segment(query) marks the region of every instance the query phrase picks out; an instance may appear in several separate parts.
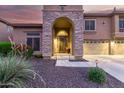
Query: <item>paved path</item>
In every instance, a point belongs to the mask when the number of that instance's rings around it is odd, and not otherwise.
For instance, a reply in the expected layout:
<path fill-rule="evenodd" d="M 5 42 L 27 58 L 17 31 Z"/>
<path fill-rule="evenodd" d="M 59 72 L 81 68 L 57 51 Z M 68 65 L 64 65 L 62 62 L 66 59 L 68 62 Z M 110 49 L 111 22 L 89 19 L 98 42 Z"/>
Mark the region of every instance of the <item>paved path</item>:
<path fill-rule="evenodd" d="M 57 66 L 70 67 L 95 67 L 96 66 L 95 63 L 91 62 L 69 62 L 69 60 L 57 60 L 56 65 Z"/>
<path fill-rule="evenodd" d="M 117 79 L 124 83 L 124 56 L 122 55 L 111 55 L 113 56 L 107 55 L 87 55 L 89 56 L 84 56 L 85 59 L 91 61 L 89 62 L 70 62 L 67 60 L 57 60 L 56 65 L 57 66 L 72 67 L 94 67 L 95 65 L 95 60 L 98 60 L 99 63 L 98 64 L 99 67 L 103 69 L 108 73 Z"/>

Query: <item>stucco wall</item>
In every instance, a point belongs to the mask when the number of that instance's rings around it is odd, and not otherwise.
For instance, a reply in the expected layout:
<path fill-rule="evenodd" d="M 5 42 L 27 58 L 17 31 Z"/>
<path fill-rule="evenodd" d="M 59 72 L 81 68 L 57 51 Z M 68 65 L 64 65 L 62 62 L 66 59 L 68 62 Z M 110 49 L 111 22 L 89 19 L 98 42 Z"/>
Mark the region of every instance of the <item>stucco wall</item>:
<path fill-rule="evenodd" d="M 5 23 L 0 22 L 0 42 L 3 41 L 9 41 L 8 36 L 10 36 L 10 33 L 8 31 L 8 25 L 4 24 Z"/>
<path fill-rule="evenodd" d="M 26 44 L 26 33 L 24 31 L 20 31 L 20 29 L 16 30 L 18 29 L 15 29 L 13 35 L 13 39 L 15 43 L 20 44 L 21 43 Z"/>
<path fill-rule="evenodd" d="M 116 15 L 114 16 L 115 20 L 114 18 L 115 22 L 115 37 L 119 37 L 123 38 L 124 36 L 124 32 L 120 32 L 119 24 L 119 20 L 122 19 L 124 19 L 124 15 L 122 14 L 118 15 Z"/>
<path fill-rule="evenodd" d="M 85 17 L 85 19 L 89 19 L 89 18 L 97 20 L 96 21 L 96 31 L 92 32 L 94 31 L 90 32 L 84 32 L 84 39 L 111 39 L 111 18 L 109 17 Z"/>
<path fill-rule="evenodd" d="M 26 32 L 36 31 L 41 32 L 41 36 L 40 45 L 40 49 L 43 49 L 41 48 L 42 36 L 42 28 L 25 28 L 21 27 L 23 28 L 14 28 L 13 38 L 14 42 L 18 44 L 21 43 L 26 44 L 27 40 L 27 36 Z"/>

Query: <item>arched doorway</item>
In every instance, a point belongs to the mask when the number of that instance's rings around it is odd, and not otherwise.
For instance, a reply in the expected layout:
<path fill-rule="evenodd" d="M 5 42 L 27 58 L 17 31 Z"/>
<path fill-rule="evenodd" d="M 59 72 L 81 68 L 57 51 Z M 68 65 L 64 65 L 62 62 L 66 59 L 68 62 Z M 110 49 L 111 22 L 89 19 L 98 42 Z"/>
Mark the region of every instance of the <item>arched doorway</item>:
<path fill-rule="evenodd" d="M 53 55 L 60 54 L 72 54 L 73 52 L 73 47 L 72 49 L 73 44 L 72 46 L 73 38 L 73 31 L 74 27 L 73 29 L 73 24 L 71 20 L 69 18 L 63 17 L 59 17 L 61 18 L 58 18 L 54 21 L 52 31 L 53 29 Z"/>

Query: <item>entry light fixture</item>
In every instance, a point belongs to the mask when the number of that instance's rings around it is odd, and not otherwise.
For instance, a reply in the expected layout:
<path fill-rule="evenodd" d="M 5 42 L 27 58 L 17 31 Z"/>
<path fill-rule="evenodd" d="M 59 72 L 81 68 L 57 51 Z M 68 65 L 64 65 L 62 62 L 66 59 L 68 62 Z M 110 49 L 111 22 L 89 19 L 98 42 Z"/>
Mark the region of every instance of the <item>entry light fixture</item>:
<path fill-rule="evenodd" d="M 58 36 L 68 36 L 68 33 L 64 30 L 60 30 L 57 35 Z"/>
<path fill-rule="evenodd" d="M 65 6 L 68 6 L 66 5 L 60 5 L 62 11 L 63 11 Z"/>
<path fill-rule="evenodd" d="M 104 20 L 102 24 L 104 25 L 105 24 Z"/>

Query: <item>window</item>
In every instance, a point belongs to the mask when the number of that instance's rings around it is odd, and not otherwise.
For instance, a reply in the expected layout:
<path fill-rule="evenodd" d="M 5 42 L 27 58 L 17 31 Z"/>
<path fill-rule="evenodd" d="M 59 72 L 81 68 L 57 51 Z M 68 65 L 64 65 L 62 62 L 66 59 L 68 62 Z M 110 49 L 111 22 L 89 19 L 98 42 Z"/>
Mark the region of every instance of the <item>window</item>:
<path fill-rule="evenodd" d="M 40 32 L 27 32 L 27 45 L 31 46 L 32 47 L 34 51 L 40 51 Z"/>
<path fill-rule="evenodd" d="M 124 20 L 120 20 L 119 23 L 119 27 L 124 29 Z"/>
<path fill-rule="evenodd" d="M 124 20 L 122 19 L 120 20 L 119 21 L 119 26 L 120 30 L 118 31 L 123 32 L 124 32 Z"/>
<path fill-rule="evenodd" d="M 85 19 L 85 31 L 94 31 L 96 28 L 96 24 L 95 19 Z"/>

